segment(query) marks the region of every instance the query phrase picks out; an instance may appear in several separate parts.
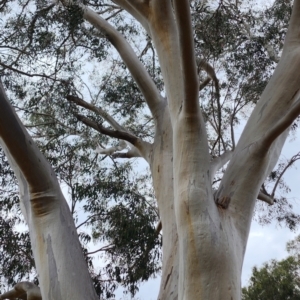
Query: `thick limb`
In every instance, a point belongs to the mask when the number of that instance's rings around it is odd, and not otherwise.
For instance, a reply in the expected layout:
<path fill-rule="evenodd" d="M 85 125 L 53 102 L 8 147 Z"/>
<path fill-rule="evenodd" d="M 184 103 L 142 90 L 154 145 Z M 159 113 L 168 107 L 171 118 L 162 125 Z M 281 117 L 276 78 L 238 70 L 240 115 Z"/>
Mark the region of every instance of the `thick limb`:
<path fill-rule="evenodd" d="M 162 100 L 162 98 L 155 84 L 147 71 L 136 55 L 132 48 L 121 33 L 120 33 L 111 25 L 104 19 L 95 12 L 82 4 L 79 4 L 83 11 L 83 18 L 104 34 L 106 37 L 116 49 L 129 70 L 132 76 L 137 84 L 145 99 L 154 118 L 156 119 L 157 114 L 157 110 Z M 66 3 L 67 5 L 70 3 Z"/>
<path fill-rule="evenodd" d="M 296 0 L 294 3 L 293 11 L 281 58 L 271 79 L 265 89 L 260 99 L 252 113 L 247 123 L 236 148 L 232 159 L 220 184 L 218 195 L 218 203 L 223 205 L 225 198 L 226 202 L 222 207 L 227 208 L 235 215 L 238 210 L 239 214 L 238 218 L 241 234 L 246 241 L 248 234 L 255 202 L 261 186 L 265 179 L 275 166 L 288 133 L 288 128 L 299 114 L 300 110 L 299 94 L 300 84 L 300 76 L 299 72 L 300 64 L 300 40 L 299 36 L 300 16 L 300 1 Z"/>
<path fill-rule="evenodd" d="M 20 193 L 21 207 L 29 228 L 30 238 L 37 271 L 39 275 L 42 296 L 46 299 L 71 299 L 76 300 L 97 298 L 87 267 L 78 238 L 72 216 L 67 203 L 61 191 L 57 178 L 49 163 L 39 150 L 9 103 L 2 85 L 0 83 L 0 142 L 14 171 L 18 181 Z M 20 291 L 25 289 L 27 285 L 20 284 Z M 39 300 L 33 292 L 31 300 Z M 12 291 L 11 297 L 17 292 L 19 286 Z"/>

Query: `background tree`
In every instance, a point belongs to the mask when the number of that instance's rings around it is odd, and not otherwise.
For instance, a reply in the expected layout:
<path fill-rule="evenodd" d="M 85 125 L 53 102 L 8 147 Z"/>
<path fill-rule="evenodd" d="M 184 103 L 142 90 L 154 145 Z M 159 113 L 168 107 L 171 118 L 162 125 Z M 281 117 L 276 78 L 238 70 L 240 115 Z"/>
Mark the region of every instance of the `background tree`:
<path fill-rule="evenodd" d="M 299 299 L 300 294 L 299 291 L 299 262 L 293 257 L 287 257 L 289 258 L 280 261 L 272 260 L 269 262 L 264 264 L 262 268 L 259 269 L 255 267 L 253 269 L 253 273 L 250 279 L 249 286 L 242 289 L 242 299 L 245 300 L 256 299 L 260 300 L 269 299 Z"/>
<path fill-rule="evenodd" d="M 1 4 L 2 20 L 1 53 L 2 79 L 12 103 L 24 121 L 25 125 L 53 166 L 60 181 L 68 187 L 70 194 L 70 209 L 78 228 L 88 224 L 90 231 L 78 233 L 83 242 L 92 239 L 104 243 L 97 251 L 105 253 L 111 261 L 105 268 L 106 274 L 95 272 L 91 259 L 87 259 L 97 292 L 109 298 L 118 284 L 124 284 L 134 294 L 138 280 L 145 280 L 158 271 L 159 233 L 162 224 L 164 240 L 160 299 L 176 298 L 178 293 L 180 299 L 240 297 L 240 272 L 254 206 L 257 198 L 275 207 L 270 211 L 259 205 L 258 216 L 264 223 L 275 217 L 294 229 L 299 219 L 286 199 L 277 193 L 279 188 L 289 191 L 282 174 L 299 159 L 297 154 L 273 171 L 289 128 L 298 115 L 297 94 L 299 81 L 297 76 L 298 60 L 295 32 L 298 9 L 296 2 L 288 36 L 283 43 L 291 13 L 291 2 L 277 1 L 266 10 L 255 10 L 249 2 L 235 4 L 224 2 L 217 3 L 183 2 L 154 1 L 147 3 L 119 0 L 114 3 L 107 1 L 49 4 L 42 1 L 14 2 L 5 1 Z M 148 192 L 147 175 L 140 178 L 130 172 L 130 166 L 121 160 L 141 156 L 149 164 L 159 211 L 159 218 L 152 191 Z M 17 192 L 11 185 L 3 194 L 3 223 L 10 228 L 9 233 L 16 238 L 15 225 L 20 219 L 10 216 L 18 210 L 11 196 Z M 33 264 L 27 263 L 23 273 L 19 271 L 23 256 L 14 261 L 9 259 L 16 246 L 6 245 L 3 258 L 10 267 L 2 274 L 13 284 L 18 273 L 22 277 L 31 272 Z M 235 139 L 234 128 L 255 108 L 237 145 Z M 5 166 L 1 170 L 5 175 L 4 186 L 15 179 Z M 30 254 L 27 241 L 19 250 Z M 81 221 L 78 212 L 84 210 L 86 219 Z M 88 258 L 94 253 L 84 251 Z M 9 130 L 6 124 L 2 132 Z M 199 290 L 199 286 L 211 287 Z"/>
<path fill-rule="evenodd" d="M 256 299 L 260 300 L 275 299 L 281 300 L 282 299 L 299 299 L 300 295 L 299 266 L 300 268 L 299 253 L 299 236 L 287 244 L 287 250 L 292 255 L 280 261 L 274 260 L 264 264 L 261 268 L 254 267 L 252 275 L 250 278 L 248 286 L 242 289 L 242 299 L 245 300 Z"/>

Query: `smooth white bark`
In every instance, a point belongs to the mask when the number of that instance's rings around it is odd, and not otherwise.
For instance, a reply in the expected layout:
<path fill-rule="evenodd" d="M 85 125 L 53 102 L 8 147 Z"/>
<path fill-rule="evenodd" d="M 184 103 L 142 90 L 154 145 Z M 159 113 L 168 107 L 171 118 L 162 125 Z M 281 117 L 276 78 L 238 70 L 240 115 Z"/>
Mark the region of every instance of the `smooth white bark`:
<path fill-rule="evenodd" d="M 6 154 L 18 180 L 22 211 L 28 224 L 31 242 L 43 300 L 84 299 L 97 299 L 78 238 L 73 219 L 52 168 L 38 149 L 10 105 L 0 82 L 0 143 Z"/>

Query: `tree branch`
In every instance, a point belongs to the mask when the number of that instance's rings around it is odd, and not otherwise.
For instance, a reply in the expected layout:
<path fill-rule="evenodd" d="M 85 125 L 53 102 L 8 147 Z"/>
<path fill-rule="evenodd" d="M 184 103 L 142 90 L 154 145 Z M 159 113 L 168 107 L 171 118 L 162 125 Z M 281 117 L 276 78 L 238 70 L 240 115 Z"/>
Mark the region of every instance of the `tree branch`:
<path fill-rule="evenodd" d="M 141 157 L 141 156 L 138 150 L 136 149 L 138 148 L 133 147 L 132 148 L 128 150 L 128 151 L 124 153 L 116 152 L 113 154 L 112 155 L 113 158 L 132 158 Z"/>
<path fill-rule="evenodd" d="M 194 44 L 192 25 L 190 11 L 190 6 L 188 0 L 174 0 L 174 8 L 176 19 L 178 33 L 179 37 L 179 41 L 180 61 L 183 74 L 184 88 L 184 99 L 183 108 L 189 112 L 194 113 L 199 110 L 198 96 L 199 92 L 199 85 L 198 76 L 195 57 Z"/>
<path fill-rule="evenodd" d="M 24 75 L 30 77 L 37 77 L 46 78 L 54 81 L 58 81 L 65 82 L 64 80 L 61 80 L 50 77 L 54 74 L 50 75 L 49 75 L 34 73 L 29 73 L 15 68 L 11 66 L 5 64 L 1 62 L 0 61 L 0 66 L 1 66 L 6 69 L 8 69 L 19 74 Z"/>
<path fill-rule="evenodd" d="M 285 167 L 280 174 L 273 188 L 271 195 L 272 199 L 274 197 L 276 189 L 279 183 L 279 182 L 286 171 L 293 163 L 300 159 L 300 153 L 297 154 L 293 156 Z"/>
<path fill-rule="evenodd" d="M 206 77 L 204 81 L 201 83 L 200 83 L 199 87 L 199 91 L 201 91 L 203 89 L 210 83 L 211 79 L 209 76 L 207 77 Z"/>
<path fill-rule="evenodd" d="M 116 49 L 129 70 L 132 76 L 137 84 L 145 99 L 153 116 L 156 118 L 158 113 L 157 109 L 158 110 L 162 100 L 162 98 L 155 84 L 147 71 L 136 55 L 131 47 L 124 37 L 112 26 L 105 20 L 95 12 L 82 4 L 78 4 L 83 10 L 83 18 L 98 29 L 100 31 L 105 34 L 106 37 Z"/>
<path fill-rule="evenodd" d="M 67 100 L 96 113 L 109 123 L 117 131 L 110 131 L 106 128 L 99 124 L 87 118 L 82 116 L 84 119 L 80 120 L 80 115 L 76 115 L 77 119 L 81 121 L 88 126 L 93 128 L 102 133 L 112 137 L 117 137 L 115 136 L 111 136 L 111 132 L 118 132 L 127 133 L 133 137 L 134 136 L 127 129 L 122 126 L 116 121 L 106 112 L 101 108 L 91 104 L 76 96 L 68 95 Z M 127 143 L 116 145 L 118 146 L 107 148 L 102 148 L 98 147 L 96 150 L 97 153 L 104 155 L 109 155 L 115 158 L 125 158 L 142 157 L 141 153 L 148 154 L 149 148 L 149 144 L 139 139 L 138 145 L 139 149 L 138 149 L 130 142 L 133 145 L 129 145 L 130 149 L 125 153 L 116 153 L 116 151 L 121 151 L 127 147 Z M 143 156 L 147 161 L 147 155 Z M 102 130 L 102 132 L 98 130 Z"/>
<path fill-rule="evenodd" d="M 257 198 L 258 199 L 267 203 L 270 205 L 273 205 L 274 204 L 274 200 L 273 196 L 268 195 L 261 190 L 260 190 L 258 195 Z"/>
<path fill-rule="evenodd" d="M 88 252 L 87 251 L 86 255 L 90 255 L 95 254 L 102 251 L 107 251 L 114 248 L 114 245 L 113 244 L 109 244 L 109 245 L 104 246 L 94 251 Z"/>
<path fill-rule="evenodd" d="M 148 1 L 143 1 L 135 0 L 131 1 L 125 0 L 111 0 L 115 3 L 121 7 L 125 10 L 137 20 L 142 25 L 149 35 L 150 35 L 150 31 L 147 20 L 147 16 L 149 13 L 149 6 Z"/>
<path fill-rule="evenodd" d="M 198 61 L 197 59 L 198 70 L 198 74 L 200 70 L 201 69 L 205 70 L 214 83 L 216 91 L 217 106 L 218 110 L 217 109 L 218 115 L 218 130 L 217 135 L 218 133 L 218 139 L 217 139 L 215 144 L 217 143 L 221 136 L 222 120 L 222 118 L 221 113 L 222 115 L 221 109 L 220 98 L 219 81 L 217 77 L 214 69 L 208 62 L 203 59 L 199 59 Z"/>
<path fill-rule="evenodd" d="M 69 95 L 66 97 L 69 102 L 72 102 L 76 104 L 89 110 L 94 112 L 100 116 L 105 120 L 114 128 L 117 130 L 124 131 L 128 131 L 116 121 L 105 111 L 101 108 L 91 104 L 76 96 Z"/>
<path fill-rule="evenodd" d="M 214 69 L 208 62 L 203 59 L 197 59 L 197 62 L 198 74 L 202 68 L 208 75 L 210 79 L 214 81 L 217 96 L 219 97 L 220 92 L 219 85 L 219 81 L 217 77 Z M 207 77 L 204 81 L 204 82 L 207 81 Z"/>
<path fill-rule="evenodd" d="M 0 299 L 8 299 L 15 300 L 16 298 L 20 299 L 29 300 L 42 300 L 41 291 L 40 293 L 40 288 L 34 284 L 30 282 L 20 282 L 15 285 L 13 289 L 1 295 L 0 294 Z"/>
<path fill-rule="evenodd" d="M 227 151 L 229 152 L 224 152 L 221 156 L 214 158 L 211 163 L 210 173 L 211 179 L 211 183 L 213 180 L 214 176 L 217 171 L 218 170 L 226 164 L 231 158 L 233 154 L 233 151 Z"/>
<path fill-rule="evenodd" d="M 136 144 L 139 139 L 139 138 L 134 135 L 127 132 L 126 131 L 114 130 L 109 129 L 101 125 L 101 124 L 91 120 L 88 118 L 82 115 L 78 114 L 76 114 L 77 119 L 82 122 L 88 126 L 93 128 L 99 132 L 103 134 L 107 135 L 114 138 L 125 140 L 129 142 L 134 145 Z"/>
<path fill-rule="evenodd" d="M 99 132 L 108 136 L 126 141 L 130 143 L 130 150 L 127 152 L 128 158 L 133 157 L 142 157 L 149 162 L 148 160 L 152 145 L 149 143 L 144 141 L 133 134 L 126 131 L 120 130 L 113 130 L 109 129 L 94 121 L 80 114 L 76 114 L 77 119 L 82 122 L 88 126 L 93 128 Z M 101 153 L 102 154 L 110 155 L 114 152 L 109 150 L 117 150 L 124 149 L 122 145 L 121 148 L 108 149 L 104 149 Z M 125 152 L 124 156 L 120 154 L 116 154 L 116 157 L 125 157 Z M 99 148 L 98 151 L 99 154 Z"/>
<path fill-rule="evenodd" d="M 285 48 L 293 47 L 293 46 L 298 49 L 300 45 L 299 31 L 300 23 L 300 0 L 295 0 L 293 4 L 292 14 L 290 20 L 288 30 L 285 39 L 285 41 L 283 49 L 283 55 L 285 51 Z"/>
<path fill-rule="evenodd" d="M 126 142 L 123 140 L 116 146 L 115 146 L 108 148 L 100 148 L 100 146 L 99 145 L 96 149 L 96 152 L 102 155 L 109 155 L 109 156 L 113 154 L 117 151 L 120 151 L 126 148 L 127 146 Z"/>
<path fill-rule="evenodd" d="M 252 215 L 257 196 L 266 177 L 274 167 L 280 154 L 288 132 L 289 127 L 300 112 L 300 101 L 295 102 L 295 95 L 299 93 L 300 85 L 300 75 L 299 71 L 300 61 L 300 51 L 299 53 L 300 41 L 299 31 L 300 25 L 300 0 L 296 0 L 294 3 L 293 11 L 288 31 L 290 35 L 286 37 L 281 58 L 271 78 L 249 118 L 241 136 L 235 149 L 233 157 L 229 164 L 220 184 L 219 193 L 219 199 L 226 198 L 230 201 L 229 210 L 233 212 L 239 211 L 239 216 L 236 216 L 238 230 L 244 234 L 249 229 Z"/>
<path fill-rule="evenodd" d="M 231 116 L 230 121 L 230 129 L 231 135 L 232 147 L 233 151 L 235 148 L 235 136 L 233 122 L 234 121 L 235 109 L 234 110 L 234 111 Z"/>

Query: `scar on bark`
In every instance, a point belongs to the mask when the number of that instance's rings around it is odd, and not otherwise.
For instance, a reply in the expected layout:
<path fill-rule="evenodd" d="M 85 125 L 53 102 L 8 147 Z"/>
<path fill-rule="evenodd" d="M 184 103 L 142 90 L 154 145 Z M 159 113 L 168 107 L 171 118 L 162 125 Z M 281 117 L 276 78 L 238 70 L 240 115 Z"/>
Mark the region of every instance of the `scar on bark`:
<path fill-rule="evenodd" d="M 218 206 L 224 209 L 227 209 L 231 200 L 231 197 L 227 196 L 225 196 L 219 199 L 218 197 L 217 202 L 216 200 Z"/>
<path fill-rule="evenodd" d="M 216 199 L 216 204 L 223 209 L 227 209 L 231 201 L 231 197 L 233 196 L 234 192 L 233 190 L 232 192 L 230 192 L 228 196 L 224 196 Z"/>
<path fill-rule="evenodd" d="M 166 282 L 164 288 L 165 289 L 169 280 L 172 273 L 173 267 L 173 265 L 169 274 L 167 276 Z"/>

